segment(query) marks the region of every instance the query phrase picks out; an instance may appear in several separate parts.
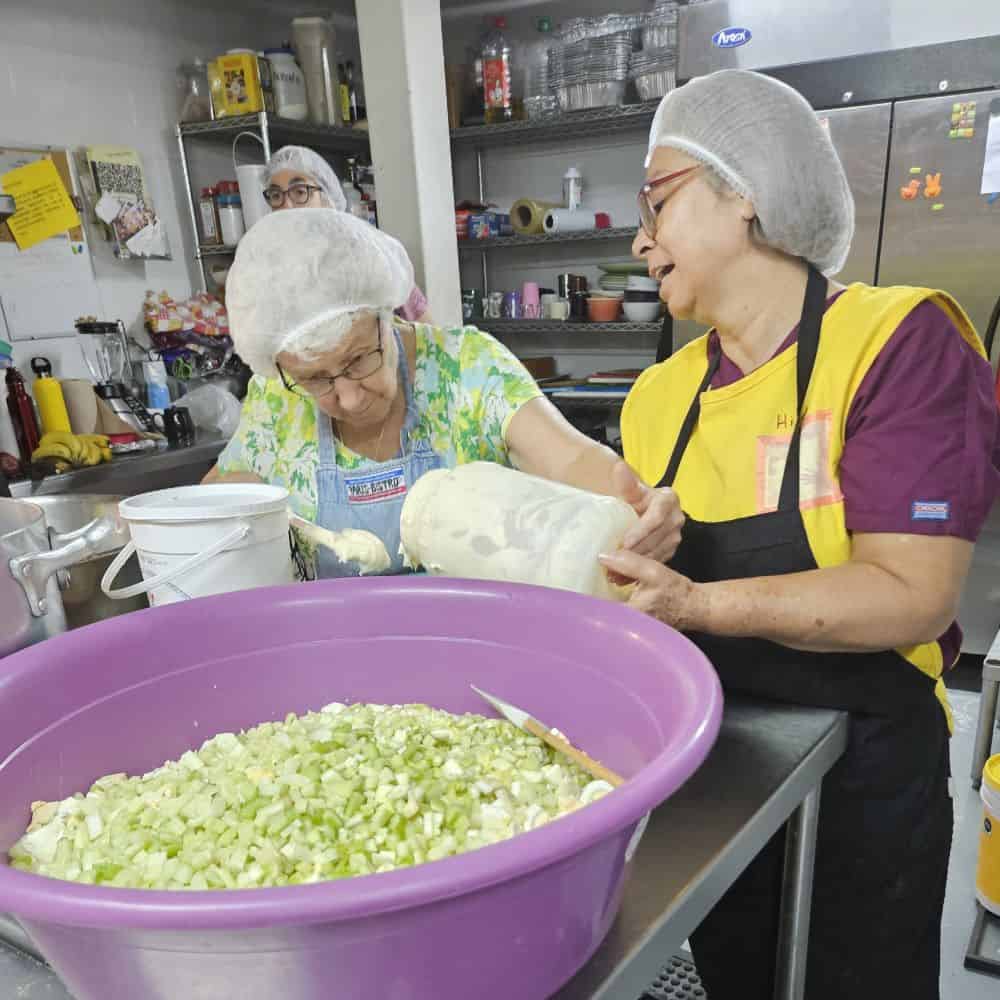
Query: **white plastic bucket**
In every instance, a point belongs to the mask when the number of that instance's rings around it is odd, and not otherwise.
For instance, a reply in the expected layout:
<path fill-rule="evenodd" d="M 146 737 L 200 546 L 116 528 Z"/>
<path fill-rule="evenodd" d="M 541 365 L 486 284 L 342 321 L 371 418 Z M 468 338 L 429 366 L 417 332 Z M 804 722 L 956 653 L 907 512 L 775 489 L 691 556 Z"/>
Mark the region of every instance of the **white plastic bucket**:
<path fill-rule="evenodd" d="M 263 196 L 267 171 L 266 165 L 255 165 L 241 164 L 236 167 L 237 180 L 240 193 L 243 210 L 245 229 L 248 230 L 265 215 L 269 214 L 270 210 Z"/>
<path fill-rule="evenodd" d="M 124 500 L 119 505 L 119 516 L 128 524 L 131 539 L 108 568 L 101 582 L 102 591 L 113 599 L 128 599 L 146 591 L 151 607 L 197 597 L 294 582 L 294 576 L 289 544 L 288 493 L 284 488 L 253 484 L 215 484 L 180 487 L 144 494 Z M 143 576 L 142 582 L 119 590 L 112 589 L 113 581 L 133 551 L 137 553 Z"/>
<path fill-rule="evenodd" d="M 984 806 L 983 827 L 981 832 L 976 884 L 976 896 L 983 907 L 1000 917 L 1000 753 L 989 758 L 984 768 L 981 786 L 981 798 Z"/>

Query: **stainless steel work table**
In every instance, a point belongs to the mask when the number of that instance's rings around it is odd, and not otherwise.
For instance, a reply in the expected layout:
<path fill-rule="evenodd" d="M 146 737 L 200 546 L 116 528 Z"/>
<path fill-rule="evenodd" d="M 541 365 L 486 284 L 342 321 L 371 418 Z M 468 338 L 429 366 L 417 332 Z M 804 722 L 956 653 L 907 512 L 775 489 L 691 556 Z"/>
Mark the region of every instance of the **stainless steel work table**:
<path fill-rule="evenodd" d="M 781 968 L 778 1000 L 795 1000 L 802 997 L 815 827 L 821 781 L 846 747 L 848 717 L 838 712 L 728 699 L 719 738 L 705 764 L 675 796 L 653 813 L 635 858 L 619 918 L 591 960 L 552 1000 L 637 1000 L 689 934 L 782 824 L 791 817 L 781 943 L 776 942 Z M 19 997 L 23 1000 L 70 1000 L 54 973 L 21 952 L 0 944 L 0 997 Z M 9 925 L 0 924 L 0 933 L 9 933 Z"/>
<path fill-rule="evenodd" d="M 73 470 L 60 475 L 48 476 L 35 482 L 24 480 L 9 484 L 13 498 L 30 500 L 32 496 L 77 493 L 129 496 L 175 486 L 198 483 L 211 468 L 228 440 L 217 434 L 198 432 L 192 445 L 171 445 L 155 451 L 116 456 L 111 462 L 92 467 Z"/>

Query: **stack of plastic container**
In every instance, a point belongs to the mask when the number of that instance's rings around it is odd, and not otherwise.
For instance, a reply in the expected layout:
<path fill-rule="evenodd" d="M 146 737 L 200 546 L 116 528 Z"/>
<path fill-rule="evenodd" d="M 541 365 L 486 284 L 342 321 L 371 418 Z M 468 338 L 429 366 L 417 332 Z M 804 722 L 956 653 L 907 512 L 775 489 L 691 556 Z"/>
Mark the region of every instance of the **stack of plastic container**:
<path fill-rule="evenodd" d="M 642 51 L 633 53 L 629 75 L 635 84 L 640 100 L 649 101 L 660 98 L 676 86 L 676 75 L 678 40 L 678 3 L 674 0 L 657 0 L 651 13 L 644 21 L 642 28 Z"/>
<path fill-rule="evenodd" d="M 551 83 L 549 54 L 554 42 L 550 17 L 539 17 L 536 22 L 537 34 L 531 42 L 524 47 L 522 61 L 516 68 L 521 73 L 521 84 L 519 88 L 523 94 L 523 106 L 526 117 L 533 120 L 558 114 L 559 105 Z"/>

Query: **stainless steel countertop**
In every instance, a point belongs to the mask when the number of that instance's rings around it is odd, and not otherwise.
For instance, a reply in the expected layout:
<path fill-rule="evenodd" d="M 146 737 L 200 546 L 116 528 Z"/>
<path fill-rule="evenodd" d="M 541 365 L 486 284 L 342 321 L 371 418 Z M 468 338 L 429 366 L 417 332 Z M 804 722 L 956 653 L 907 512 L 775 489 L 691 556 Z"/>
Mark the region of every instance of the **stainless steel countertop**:
<path fill-rule="evenodd" d="M 634 866 L 617 920 L 591 961 L 551 1000 L 636 1000 L 744 869 L 841 756 L 847 744 L 848 716 L 834 711 L 728 699 L 718 740 L 702 768 L 668 802 L 654 811 L 633 862 Z"/>
<path fill-rule="evenodd" d="M 82 493 L 128 496 L 173 486 L 197 483 L 207 473 L 228 441 L 219 435 L 199 434 L 192 446 L 169 446 L 159 451 L 115 457 L 110 463 L 47 477 L 37 482 L 21 481 L 10 485 L 12 497 L 29 500 L 34 495 Z"/>
<path fill-rule="evenodd" d="M 636 1000 L 744 868 L 839 758 L 847 743 L 847 716 L 833 711 L 733 700 L 727 702 L 719 738 L 704 765 L 678 793 L 653 813 L 635 858 L 619 917 L 592 960 L 551 1000 Z M 0 944 L 0 997 L 21 997 L 25 1000 L 73 1000 L 52 971 L 18 950 Z M 9 935 L 10 927 L 0 925 L 0 933 Z"/>

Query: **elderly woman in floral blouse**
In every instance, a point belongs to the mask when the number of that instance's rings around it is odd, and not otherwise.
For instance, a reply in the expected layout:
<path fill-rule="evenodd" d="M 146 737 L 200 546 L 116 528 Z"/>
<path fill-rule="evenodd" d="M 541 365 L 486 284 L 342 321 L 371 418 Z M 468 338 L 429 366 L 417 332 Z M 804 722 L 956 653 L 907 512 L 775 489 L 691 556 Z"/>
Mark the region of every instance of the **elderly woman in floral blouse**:
<path fill-rule="evenodd" d="M 522 364 L 495 339 L 473 327 L 449 329 L 399 320 L 392 312 L 413 288 L 413 268 L 398 241 L 348 214 L 320 207 L 266 215 L 242 240 L 227 282 L 227 302 L 235 347 L 257 376 L 251 383 L 238 430 L 205 481 L 248 480 L 280 484 L 289 490 L 294 510 L 330 530 L 363 529 L 381 538 L 392 561 L 389 572 L 401 572 L 398 516 L 409 487 L 428 470 L 480 460 L 495 461 L 540 476 L 624 499 L 641 515 L 624 546 L 662 562 L 671 556 L 679 541 L 682 519 L 674 492 L 645 487 L 615 454 L 574 429 L 543 396 Z M 323 550 L 317 554 L 318 575 L 325 577 L 357 575 L 359 567 Z"/>

